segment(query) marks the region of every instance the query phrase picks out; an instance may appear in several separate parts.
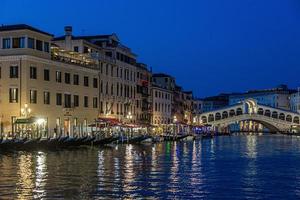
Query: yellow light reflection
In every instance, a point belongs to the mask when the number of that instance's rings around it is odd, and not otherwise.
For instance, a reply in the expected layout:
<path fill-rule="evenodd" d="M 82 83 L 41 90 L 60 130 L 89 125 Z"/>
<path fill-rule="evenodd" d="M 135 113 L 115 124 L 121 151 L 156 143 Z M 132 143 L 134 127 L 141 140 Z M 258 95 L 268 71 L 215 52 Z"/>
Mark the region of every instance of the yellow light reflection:
<path fill-rule="evenodd" d="M 25 155 L 27 154 L 23 154 L 19 156 L 18 161 L 18 169 L 17 173 L 18 177 L 18 181 L 16 184 L 16 189 L 17 199 L 19 199 L 21 200 L 30 198 L 33 192 L 34 186 L 33 180 L 33 176 L 34 176 L 32 167 L 33 167 L 32 155 L 31 154 Z"/>
<path fill-rule="evenodd" d="M 38 152 L 38 154 L 36 157 L 36 168 L 35 173 L 36 179 L 35 184 L 36 190 L 35 188 L 36 195 L 35 193 L 34 198 L 39 198 L 39 199 L 45 196 L 46 195 L 45 192 L 46 192 L 45 189 L 47 174 L 47 173 L 46 154 L 42 152 Z"/>

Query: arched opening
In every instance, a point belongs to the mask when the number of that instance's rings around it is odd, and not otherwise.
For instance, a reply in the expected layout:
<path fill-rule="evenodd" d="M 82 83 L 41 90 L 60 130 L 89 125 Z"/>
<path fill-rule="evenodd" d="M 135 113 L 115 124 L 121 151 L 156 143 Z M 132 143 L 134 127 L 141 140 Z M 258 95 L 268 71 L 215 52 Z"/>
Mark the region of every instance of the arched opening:
<path fill-rule="evenodd" d="M 237 108 L 236 113 L 236 115 L 242 115 L 243 113 L 242 109 L 241 108 Z"/>
<path fill-rule="evenodd" d="M 202 123 L 207 123 L 207 117 L 206 116 L 203 116 L 201 117 Z"/>
<path fill-rule="evenodd" d="M 228 118 L 228 112 L 226 111 L 225 110 L 222 114 L 222 119 Z"/>
<path fill-rule="evenodd" d="M 261 108 L 259 108 L 257 112 L 259 115 L 263 115 L 264 114 L 264 110 Z"/>
<path fill-rule="evenodd" d="M 275 111 L 273 111 L 272 114 L 272 118 L 278 118 L 278 113 Z"/>
<path fill-rule="evenodd" d="M 229 111 L 229 116 L 231 117 L 235 115 L 235 109 L 234 111 L 233 109 Z"/>
<path fill-rule="evenodd" d="M 292 122 L 292 116 L 291 115 L 287 115 L 286 117 L 286 121 L 291 122 Z"/>
<path fill-rule="evenodd" d="M 208 122 L 210 122 L 214 121 L 214 115 L 213 114 L 209 114 L 208 118 Z"/>
<path fill-rule="evenodd" d="M 295 123 L 299 124 L 299 117 L 295 116 L 293 120 L 293 123 Z"/>
<path fill-rule="evenodd" d="M 215 120 L 220 120 L 221 118 L 221 114 L 220 113 L 216 113 L 215 116 Z"/>
<path fill-rule="evenodd" d="M 270 117 L 271 115 L 271 114 L 270 110 L 265 110 L 265 111 L 264 115 Z"/>
<path fill-rule="evenodd" d="M 285 115 L 282 113 L 279 114 L 279 119 L 281 120 L 285 120 Z"/>

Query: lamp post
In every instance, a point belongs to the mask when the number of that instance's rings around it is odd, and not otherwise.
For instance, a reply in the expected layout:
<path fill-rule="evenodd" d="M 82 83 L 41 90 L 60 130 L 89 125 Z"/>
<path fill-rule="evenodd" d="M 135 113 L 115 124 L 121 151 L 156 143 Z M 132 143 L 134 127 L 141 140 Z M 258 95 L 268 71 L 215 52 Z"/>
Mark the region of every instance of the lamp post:
<path fill-rule="evenodd" d="M 128 112 L 127 116 L 125 117 L 130 120 L 131 123 L 131 120 L 133 117 L 131 113 L 132 112 Z"/>
<path fill-rule="evenodd" d="M 23 109 L 22 107 L 21 110 L 21 117 L 25 117 L 25 118 L 29 117 L 29 116 L 31 112 L 31 110 L 28 106 L 28 104 L 25 104 Z"/>
<path fill-rule="evenodd" d="M 177 118 L 175 114 L 173 118 L 174 128 L 174 135 L 176 135 L 176 131 L 177 127 L 176 128 Z"/>
<path fill-rule="evenodd" d="M 126 117 L 129 121 L 130 123 L 133 117 L 131 113 L 132 112 L 128 112 L 127 116 Z M 131 134 L 131 131 L 128 132 Z M 129 129 L 130 131 L 130 126 Z"/>
<path fill-rule="evenodd" d="M 25 107 L 21 108 L 20 112 L 21 111 L 20 113 L 22 118 L 28 118 L 30 116 L 31 110 L 28 106 L 28 104 L 24 104 L 24 106 Z M 26 128 L 25 132 L 27 132 L 28 126 L 29 125 L 25 124 L 25 130 Z M 22 124 L 22 129 L 21 134 L 23 134 L 23 128 L 24 128 Z M 16 128 L 15 125 L 16 126 L 14 123 L 14 129 Z"/>
<path fill-rule="evenodd" d="M 39 119 L 38 118 L 36 122 L 37 124 L 37 137 L 42 136 L 43 136 L 42 132 L 41 131 L 43 124 L 44 126 L 45 120 L 46 119 L 40 118 Z"/>

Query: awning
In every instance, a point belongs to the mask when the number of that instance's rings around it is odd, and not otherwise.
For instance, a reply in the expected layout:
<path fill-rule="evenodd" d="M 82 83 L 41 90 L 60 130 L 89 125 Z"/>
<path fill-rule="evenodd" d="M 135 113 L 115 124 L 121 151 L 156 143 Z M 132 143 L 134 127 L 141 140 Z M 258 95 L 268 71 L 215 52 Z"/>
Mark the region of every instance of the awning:
<path fill-rule="evenodd" d="M 102 123 L 107 124 L 111 126 L 121 125 L 121 123 L 118 119 L 114 118 L 98 118 L 96 121 L 96 123 Z"/>
<path fill-rule="evenodd" d="M 31 117 L 27 118 L 17 118 L 15 122 L 15 124 L 32 124 L 36 122 L 36 118 L 34 117 Z"/>

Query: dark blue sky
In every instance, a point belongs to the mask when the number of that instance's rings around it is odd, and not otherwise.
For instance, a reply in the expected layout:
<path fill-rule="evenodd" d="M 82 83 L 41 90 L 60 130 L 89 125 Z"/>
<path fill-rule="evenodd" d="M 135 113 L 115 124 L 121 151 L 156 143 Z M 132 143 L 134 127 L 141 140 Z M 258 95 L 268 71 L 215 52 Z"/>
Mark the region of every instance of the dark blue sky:
<path fill-rule="evenodd" d="M 139 0 L 88 0 L 84 1 L 66 0 L 55 0 L 39 2 L 35 0 L 1 0 L 0 24 L 26 23 L 56 35 L 62 35 L 64 25 L 73 25 L 74 35 L 85 34 L 105 34 L 115 32 L 124 44 L 130 47 L 138 56 L 139 61 L 147 64 L 156 72 L 164 72 L 175 76 L 178 84 L 182 85 L 187 90 L 193 90 L 196 96 L 200 97 L 217 94 L 221 92 L 237 92 L 252 89 L 269 88 L 284 83 L 292 87 L 300 86 L 300 0 L 153 0 L 149 1 Z"/>

